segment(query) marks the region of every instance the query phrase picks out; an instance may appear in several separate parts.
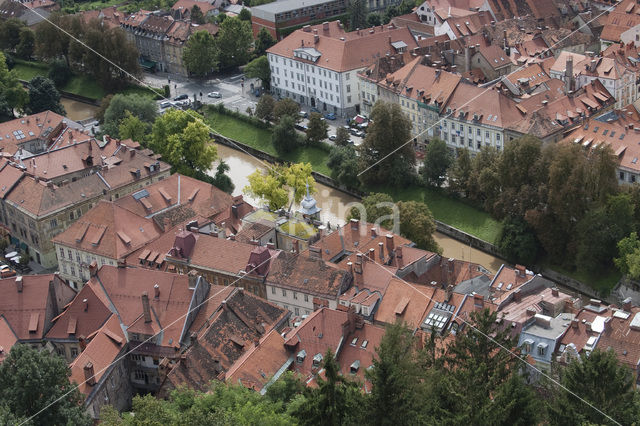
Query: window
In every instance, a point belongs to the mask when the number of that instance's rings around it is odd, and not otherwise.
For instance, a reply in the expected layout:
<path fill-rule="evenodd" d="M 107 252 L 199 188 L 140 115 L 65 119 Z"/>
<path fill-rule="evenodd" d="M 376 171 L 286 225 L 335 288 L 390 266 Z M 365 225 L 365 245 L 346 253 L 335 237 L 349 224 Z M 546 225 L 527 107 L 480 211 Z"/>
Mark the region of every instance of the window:
<path fill-rule="evenodd" d="M 58 226 L 57 221 L 57 219 L 53 218 L 55 219 L 51 219 L 50 224 L 50 228 L 53 229 L 57 227 Z"/>
<path fill-rule="evenodd" d="M 293 294 L 293 299 L 297 300 L 297 292 L 294 291 Z"/>
<path fill-rule="evenodd" d="M 620 180 L 624 180 L 625 176 L 624 177 L 624 172 L 620 172 L 619 174 L 619 178 Z"/>
<path fill-rule="evenodd" d="M 304 294 L 304 301 L 307 302 L 309 301 L 308 295 L 306 294 Z"/>
<path fill-rule="evenodd" d="M 490 134 L 487 130 L 487 132 L 485 132 L 485 138 L 488 139 L 490 138 Z"/>
<path fill-rule="evenodd" d="M 70 220 L 74 220 L 75 219 L 74 215 L 74 211 L 71 211 L 69 214 L 69 218 Z"/>
<path fill-rule="evenodd" d="M 60 254 L 61 259 L 64 259 L 64 248 L 61 247 L 59 248 Z M 622 173 L 621 174 L 622 176 Z"/>
<path fill-rule="evenodd" d="M 78 355 L 78 349 L 74 347 L 72 347 L 71 350 L 71 356 L 74 360 Z"/>
<path fill-rule="evenodd" d="M 72 264 L 70 267 L 70 275 L 74 276 L 76 275 L 75 270 L 75 268 Z"/>
<path fill-rule="evenodd" d="M 276 293 L 276 289 L 275 287 L 271 287 L 271 291 L 273 295 L 274 294 Z"/>
<path fill-rule="evenodd" d="M 134 372 L 134 376 L 135 380 L 139 380 L 140 381 L 145 380 L 145 374 L 142 370 L 138 369 L 137 368 Z"/>
<path fill-rule="evenodd" d="M 350 74 L 348 73 L 345 74 L 345 79 L 348 80 L 350 79 Z"/>
<path fill-rule="evenodd" d="M 71 249 L 69 249 L 67 250 L 68 254 L 68 257 L 71 261 L 73 258 Z"/>
<path fill-rule="evenodd" d="M 287 296 L 286 290 L 284 289 L 282 289 L 282 296 L 285 297 Z"/>
<path fill-rule="evenodd" d="M 300 308 L 296 307 L 294 309 L 294 314 L 297 316 L 299 316 L 299 309 Z"/>
<path fill-rule="evenodd" d="M 351 96 L 348 96 L 347 99 L 347 103 L 351 103 Z"/>
<path fill-rule="evenodd" d="M 350 85 L 346 85 L 346 92 L 349 93 L 350 93 Z"/>

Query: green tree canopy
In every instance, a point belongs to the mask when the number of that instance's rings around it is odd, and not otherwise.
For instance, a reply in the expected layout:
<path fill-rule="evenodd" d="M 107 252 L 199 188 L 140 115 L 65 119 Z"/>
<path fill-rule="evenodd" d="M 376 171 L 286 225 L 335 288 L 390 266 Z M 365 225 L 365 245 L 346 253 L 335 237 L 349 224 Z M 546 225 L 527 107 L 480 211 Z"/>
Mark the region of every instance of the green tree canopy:
<path fill-rule="evenodd" d="M 274 99 L 271 95 L 266 94 L 261 96 L 256 105 L 255 114 L 256 117 L 263 120 L 268 120 L 273 114 L 274 109 L 276 103 Z"/>
<path fill-rule="evenodd" d="M 328 132 L 329 126 L 322 116 L 318 113 L 313 112 L 309 115 L 308 126 L 306 133 L 306 138 L 307 144 L 311 145 L 315 145 L 320 143 L 325 140 L 328 136 Z"/>
<path fill-rule="evenodd" d="M 28 93 L 24 90 L 17 77 L 14 71 L 9 71 L 6 64 L 5 56 L 0 51 L 0 121 L 4 121 L 14 118 L 14 110 L 22 111 L 28 102 L 29 100 Z"/>
<path fill-rule="evenodd" d="M 350 136 L 348 130 L 342 126 L 338 126 L 336 132 L 336 138 L 334 142 L 336 146 L 347 146 L 350 139 Z"/>
<path fill-rule="evenodd" d="M 36 76 L 27 85 L 29 97 L 29 102 L 26 107 L 27 112 L 30 114 L 34 114 L 48 110 L 49 110 L 62 115 L 66 114 L 64 107 L 60 102 L 60 94 L 51 80 L 45 77 L 40 76 Z"/>
<path fill-rule="evenodd" d="M 151 125 L 142 121 L 137 116 L 133 115 L 130 111 L 126 110 L 125 112 L 125 116 L 120 122 L 118 128 L 118 135 L 122 140 L 129 139 L 138 142 L 144 142 L 146 136 L 150 131 Z"/>
<path fill-rule="evenodd" d="M 394 224 L 394 203 L 392 197 L 385 193 L 370 193 L 361 200 L 360 206 L 356 206 L 352 207 L 347 216 L 347 222 L 351 219 L 356 219 L 370 223 L 378 223 L 383 227 L 390 231 Z"/>
<path fill-rule="evenodd" d="M 53 81 L 57 88 L 61 88 L 65 86 L 69 81 L 73 75 L 71 70 L 67 64 L 63 59 L 57 59 L 50 62 L 49 68 L 48 77 Z"/>
<path fill-rule="evenodd" d="M 0 366 L 0 406 L 4 406 L 13 416 L 26 418 L 37 415 L 34 419 L 34 423 L 40 425 L 91 425 L 92 422 L 81 404 L 81 397 L 76 388 L 69 382 L 70 370 L 65 360 L 46 351 L 40 351 L 33 349 L 27 345 L 18 344 L 13 346 L 9 354 Z"/>
<path fill-rule="evenodd" d="M 251 21 L 251 13 L 249 9 L 247 8 L 243 8 L 238 15 L 238 19 L 242 20 L 243 21 Z"/>
<path fill-rule="evenodd" d="M 233 182 L 230 177 L 226 174 L 230 169 L 229 165 L 221 159 L 216 169 L 216 172 L 213 179 L 213 185 L 227 193 L 231 194 L 234 190 L 235 186 Z"/>
<path fill-rule="evenodd" d="M 457 155 L 450 168 L 448 171 L 449 183 L 449 191 L 454 194 L 461 194 L 466 197 L 469 197 L 470 179 L 472 171 L 472 161 L 468 149 L 464 148 L 456 149 Z"/>
<path fill-rule="evenodd" d="M 21 31 L 26 28 L 27 28 L 25 23 L 19 19 L 15 18 L 10 18 L 5 20 L 0 23 L 0 49 L 12 51 L 16 49 L 21 40 Z"/>
<path fill-rule="evenodd" d="M 255 78 L 260 79 L 262 86 L 266 91 L 270 88 L 271 71 L 268 60 L 266 56 L 260 56 L 247 64 L 244 69 L 245 75 L 250 78 Z"/>
<path fill-rule="evenodd" d="M 367 5 L 365 0 L 351 0 L 348 8 L 349 18 L 349 24 L 352 31 L 358 28 L 362 29 L 366 27 L 367 23 Z"/>
<path fill-rule="evenodd" d="M 284 116 L 289 116 L 295 121 L 299 120 L 300 105 L 296 102 L 289 98 L 284 98 L 277 101 L 274 106 L 273 115 L 276 121 L 280 121 Z"/>
<path fill-rule="evenodd" d="M 453 158 L 445 142 L 437 138 L 430 141 L 426 148 L 424 161 L 421 171 L 423 178 L 428 185 L 439 187 L 444 183 L 446 177 L 446 173 L 453 161 Z"/>
<path fill-rule="evenodd" d="M 442 249 L 434 239 L 434 234 L 436 230 L 436 225 L 432 213 L 425 203 L 413 201 L 401 201 L 397 203 L 400 214 L 400 233 L 407 238 L 414 242 L 419 248 L 437 253 L 441 253 Z"/>
<path fill-rule="evenodd" d="M 533 265 L 537 259 L 540 249 L 537 239 L 533 230 L 524 219 L 516 217 L 508 217 L 503 220 L 502 224 L 502 228 L 495 244 L 504 257 L 511 263 L 517 263 L 525 265 Z"/>
<path fill-rule="evenodd" d="M 256 55 L 260 56 L 264 55 L 269 48 L 276 44 L 276 40 L 265 27 L 261 28 L 256 37 L 254 49 Z"/>
<path fill-rule="evenodd" d="M 35 34 L 33 30 L 27 27 L 20 29 L 19 38 L 19 42 L 16 47 L 16 54 L 18 57 L 26 60 L 31 59 L 35 49 Z"/>
<path fill-rule="evenodd" d="M 217 150 L 209 133 L 209 128 L 201 119 L 185 111 L 175 109 L 171 109 L 156 119 L 153 125 L 151 137 L 151 146 L 154 151 L 162 154 L 162 158 L 171 164 L 175 171 L 190 176 L 200 173 L 206 174 L 217 156 Z"/>
<path fill-rule="evenodd" d="M 316 193 L 315 182 L 312 176 L 312 168 L 310 163 L 295 163 L 288 166 L 280 165 L 272 167 L 265 171 L 257 170 L 248 177 L 249 185 L 242 190 L 255 197 L 263 200 L 269 204 L 269 208 L 273 211 L 286 207 L 293 201 L 298 204 L 306 193 L 306 185 L 309 184 L 309 189 L 310 193 Z"/>
<path fill-rule="evenodd" d="M 253 36 L 250 22 L 245 21 L 237 18 L 226 18 L 220 25 L 219 32 L 215 40 L 218 53 L 218 60 L 220 68 L 227 69 L 246 64 L 249 60 L 251 56 L 251 46 L 253 42 Z"/>
<path fill-rule="evenodd" d="M 123 119 L 127 118 L 127 112 L 136 117 L 145 124 L 150 125 L 155 121 L 158 114 L 157 104 L 150 97 L 133 94 L 126 95 L 124 94 L 116 94 L 110 100 L 104 114 L 102 129 L 103 133 L 108 134 L 113 137 L 117 138 L 121 137 L 119 133 L 119 127 Z"/>
<path fill-rule="evenodd" d="M 217 69 L 218 63 L 218 49 L 213 37 L 207 30 L 196 31 L 188 40 L 183 51 L 183 61 L 188 72 L 199 77 L 203 77 L 207 75 L 211 72 Z"/>
<path fill-rule="evenodd" d="M 341 184 L 350 187 L 357 187 L 359 182 L 357 178 L 358 170 L 358 163 L 355 148 L 349 145 L 345 146 L 336 146 L 332 147 L 328 157 L 327 165 L 331 170 L 331 176 Z"/>
<path fill-rule="evenodd" d="M 632 232 L 630 235 L 622 239 L 617 243 L 617 247 L 619 256 L 614 259 L 614 263 L 621 272 L 627 275 L 632 279 L 640 279 L 640 241 L 636 232 Z"/>
<path fill-rule="evenodd" d="M 282 155 L 293 150 L 302 145 L 302 136 L 298 134 L 295 128 L 295 120 L 290 116 L 284 116 L 277 125 L 273 128 L 272 139 L 272 143 L 277 152 Z"/>
<path fill-rule="evenodd" d="M 398 104 L 378 101 L 374 106 L 370 115 L 371 123 L 363 143 L 360 148 L 360 178 L 365 185 L 388 185 L 394 187 L 403 186 L 413 181 L 415 174 L 415 155 L 410 142 L 411 138 L 411 123 Z"/>
<path fill-rule="evenodd" d="M 193 23 L 198 24 L 200 25 L 205 23 L 205 18 L 201 8 L 200 8 L 197 4 L 192 7 L 190 16 Z"/>

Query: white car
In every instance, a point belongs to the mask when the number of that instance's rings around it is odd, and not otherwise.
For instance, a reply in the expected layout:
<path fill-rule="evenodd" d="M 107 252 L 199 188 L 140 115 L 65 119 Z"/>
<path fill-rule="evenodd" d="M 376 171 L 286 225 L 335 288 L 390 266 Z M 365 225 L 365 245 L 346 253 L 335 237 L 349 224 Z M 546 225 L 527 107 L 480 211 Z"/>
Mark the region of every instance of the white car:
<path fill-rule="evenodd" d="M 334 134 L 330 134 L 332 135 L 329 135 L 329 140 L 331 141 L 335 141 L 337 138 L 338 137 Z"/>
<path fill-rule="evenodd" d="M 220 98 L 223 96 L 219 93 L 221 92 L 215 92 L 215 91 L 207 94 L 208 97 L 211 98 Z"/>

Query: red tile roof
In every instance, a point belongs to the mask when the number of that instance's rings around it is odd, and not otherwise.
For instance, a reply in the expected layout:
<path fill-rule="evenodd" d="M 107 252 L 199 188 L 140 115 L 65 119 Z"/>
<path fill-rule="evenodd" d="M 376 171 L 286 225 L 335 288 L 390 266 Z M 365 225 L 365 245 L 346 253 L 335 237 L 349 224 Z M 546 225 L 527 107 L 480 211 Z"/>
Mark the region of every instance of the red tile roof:
<path fill-rule="evenodd" d="M 605 328 L 596 346 L 602 350 L 613 349 L 619 361 L 629 367 L 637 376 L 640 363 L 640 308 L 633 307 L 627 319 L 615 316 L 610 318 L 609 322 L 605 322 Z"/>
<path fill-rule="evenodd" d="M 640 5 L 637 4 L 636 0 L 622 0 L 608 15 L 606 23 L 600 36 L 601 40 L 616 42 L 620 41 L 620 35 L 625 31 L 640 24 Z"/>
<path fill-rule="evenodd" d="M 0 314 L 0 364 L 3 361 L 10 351 L 14 344 L 17 344 L 18 338 L 7 320 L 4 315 Z"/>
<path fill-rule="evenodd" d="M 432 286 L 409 284 L 399 279 L 395 278 L 391 281 L 375 315 L 375 321 L 390 324 L 394 324 L 398 321 L 406 322 L 411 328 L 419 328 L 427 313 L 427 309 L 431 303 L 431 299 L 434 295 L 436 288 Z"/>
<path fill-rule="evenodd" d="M 294 58 L 294 50 L 303 47 L 314 49 L 320 52 L 321 56 L 315 64 L 321 67 L 340 72 L 363 68 L 371 64 L 388 52 L 396 52 L 390 43 L 402 41 L 407 45 L 406 49 L 410 50 L 418 46 L 413 36 L 408 28 L 395 28 L 395 26 L 381 26 L 363 30 L 349 32 L 345 32 L 337 21 L 333 21 L 328 24 L 328 30 L 323 29 L 323 24 L 309 27 L 307 31 L 299 29 L 268 50 L 269 53 L 292 59 Z M 314 42 L 314 30 L 317 30 L 318 41 Z M 295 60 L 305 62 L 300 57 Z"/>
<path fill-rule="evenodd" d="M 5 122 L 0 124 L 0 151 L 7 152 L 14 155 L 18 150 L 18 145 L 22 145 L 33 140 L 43 140 L 50 136 L 53 131 L 59 128 L 69 120 L 64 117 L 51 111 L 45 111 L 40 113 L 27 116 Z"/>

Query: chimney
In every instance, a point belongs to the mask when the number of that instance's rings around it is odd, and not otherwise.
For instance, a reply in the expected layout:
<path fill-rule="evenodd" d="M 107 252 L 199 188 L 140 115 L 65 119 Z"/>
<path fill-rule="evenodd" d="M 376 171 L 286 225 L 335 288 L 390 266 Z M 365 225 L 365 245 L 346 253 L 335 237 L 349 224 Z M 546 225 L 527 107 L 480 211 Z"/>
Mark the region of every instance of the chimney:
<path fill-rule="evenodd" d="M 445 291 L 445 302 L 449 302 L 452 296 L 453 290 L 454 289 L 453 285 L 448 285 Z"/>
<path fill-rule="evenodd" d="M 402 268 L 403 267 L 403 263 L 402 246 L 398 246 L 395 250 L 395 255 L 397 262 L 397 266 L 398 268 Z"/>
<path fill-rule="evenodd" d="M 384 261 L 385 257 L 384 252 L 384 243 L 380 242 L 379 243 L 379 252 L 380 260 L 383 261 Z"/>
<path fill-rule="evenodd" d="M 86 339 L 83 334 L 78 337 L 78 341 L 80 348 L 80 352 L 84 351 L 86 349 L 87 345 Z"/>
<path fill-rule="evenodd" d="M 155 299 L 159 299 L 160 293 L 159 285 L 156 283 L 154 286 L 154 297 Z"/>
<path fill-rule="evenodd" d="M 557 287 L 553 287 L 551 290 L 551 295 L 557 297 L 560 293 L 559 294 L 558 289 Z"/>
<path fill-rule="evenodd" d="M 193 289 L 196 286 L 198 278 L 198 274 L 197 271 L 192 269 L 192 270 L 189 271 L 188 276 L 188 284 L 189 288 Z"/>
<path fill-rule="evenodd" d="M 359 230 L 359 220 L 355 219 L 350 219 L 351 229 L 356 231 Z"/>
<path fill-rule="evenodd" d="M 575 86 L 573 72 L 573 59 L 570 55 L 566 60 L 565 73 L 565 94 L 569 94 L 569 92 L 575 91 Z"/>
<path fill-rule="evenodd" d="M 575 319 L 573 319 L 571 323 L 571 327 L 575 329 L 577 329 L 579 325 L 579 320 Z"/>
<path fill-rule="evenodd" d="M 230 234 L 229 239 L 229 240 L 234 241 L 236 240 L 236 238 L 235 234 Z"/>
<path fill-rule="evenodd" d="M 94 369 L 93 365 L 91 362 L 87 362 L 83 368 L 84 372 L 85 382 L 90 386 L 94 386 L 96 383 Z"/>
<path fill-rule="evenodd" d="M 392 234 L 387 234 L 386 237 L 386 243 L 387 249 L 389 253 L 393 252 L 393 251 L 395 247 L 394 242 L 394 238 Z"/>
<path fill-rule="evenodd" d="M 144 320 L 145 323 L 148 323 L 152 321 L 150 309 L 149 300 L 147 292 L 146 291 L 142 293 L 141 297 L 143 310 Z"/>
<path fill-rule="evenodd" d="M 94 259 L 90 264 L 89 267 L 89 273 L 90 277 L 95 277 L 97 273 L 98 268 L 97 263 Z"/>
<path fill-rule="evenodd" d="M 592 326 L 591 322 L 588 322 L 588 320 L 585 324 L 586 328 L 586 331 L 592 331 Z"/>
<path fill-rule="evenodd" d="M 17 292 L 20 293 L 22 293 L 23 289 L 23 277 L 21 276 L 17 276 L 15 280 Z"/>
<path fill-rule="evenodd" d="M 625 312 L 631 312 L 632 305 L 632 301 L 631 297 L 627 297 L 629 298 L 624 299 L 622 307 Z"/>
<path fill-rule="evenodd" d="M 319 42 L 319 36 L 318 34 L 314 34 L 314 44 L 320 43 Z"/>
<path fill-rule="evenodd" d="M 238 218 L 238 209 L 237 205 L 232 205 L 231 208 L 232 213 L 235 218 Z"/>
<path fill-rule="evenodd" d="M 82 300 L 83 304 L 83 309 L 85 312 L 88 311 L 88 300 L 89 299 L 85 298 Z"/>
<path fill-rule="evenodd" d="M 465 46 L 464 51 L 464 64 L 465 64 L 464 68 L 464 72 L 469 72 L 471 69 L 471 65 L 470 50 L 469 46 Z"/>
<path fill-rule="evenodd" d="M 362 274 L 363 270 L 362 269 L 362 261 L 363 255 L 360 253 L 359 252 L 356 256 L 355 271 L 356 274 Z"/>
<path fill-rule="evenodd" d="M 371 236 L 372 238 L 376 238 L 377 236 L 377 232 L 374 226 L 373 228 L 372 226 L 371 231 Z"/>
<path fill-rule="evenodd" d="M 293 245 L 293 252 L 295 253 L 299 253 L 299 241 L 297 240 L 293 240 L 292 247 Z"/>
<path fill-rule="evenodd" d="M 525 277 L 526 273 L 526 269 L 524 266 L 520 265 L 516 265 L 515 267 L 516 271 L 516 275 L 520 277 Z"/>
<path fill-rule="evenodd" d="M 351 272 L 352 276 L 354 271 L 353 268 L 353 263 L 351 262 L 347 262 L 347 267 L 350 274 Z"/>
<path fill-rule="evenodd" d="M 323 22 L 322 27 L 323 25 L 323 31 L 329 31 L 329 22 Z M 338 22 L 339 24 L 339 21 Z"/>
<path fill-rule="evenodd" d="M 271 242 L 268 242 L 267 244 L 267 248 L 271 250 L 275 250 L 275 244 Z"/>
<path fill-rule="evenodd" d="M 535 315 L 536 313 L 536 311 L 532 308 L 527 308 L 526 311 L 526 315 L 529 317 L 531 317 Z"/>
<path fill-rule="evenodd" d="M 311 258 L 315 258 L 322 259 L 322 251 L 320 248 L 311 246 L 309 248 L 309 253 Z"/>
<path fill-rule="evenodd" d="M 375 250 L 374 248 L 370 248 L 368 254 L 369 259 L 373 261 L 375 261 Z"/>
<path fill-rule="evenodd" d="M 484 297 L 480 294 L 474 294 L 474 306 L 478 308 L 484 308 Z"/>

